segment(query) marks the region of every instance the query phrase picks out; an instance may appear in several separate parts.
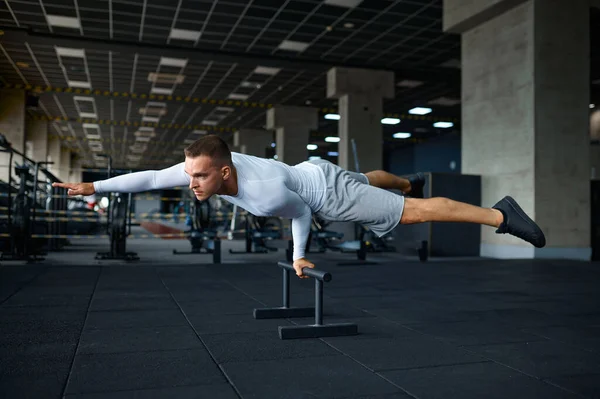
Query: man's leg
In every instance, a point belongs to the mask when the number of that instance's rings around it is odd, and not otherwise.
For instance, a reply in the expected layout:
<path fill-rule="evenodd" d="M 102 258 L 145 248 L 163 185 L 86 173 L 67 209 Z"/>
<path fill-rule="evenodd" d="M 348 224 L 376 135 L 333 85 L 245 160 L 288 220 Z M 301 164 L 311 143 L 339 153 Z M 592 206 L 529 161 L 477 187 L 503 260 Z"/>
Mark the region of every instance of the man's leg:
<path fill-rule="evenodd" d="M 403 214 L 399 223 L 404 224 L 411 224 L 429 222 L 460 222 L 486 225 L 498 228 L 497 233 L 507 233 L 520 238 L 538 247 L 545 247 L 545 236 L 537 224 L 527 216 L 513 198 L 507 196 L 491 208 L 485 208 L 440 197 L 426 199 L 410 198 L 405 198 Z"/>
<path fill-rule="evenodd" d="M 411 196 L 421 198 L 423 197 L 423 187 L 425 182 L 423 174 L 417 174 L 408 176 L 408 178 L 401 177 L 382 170 L 376 170 L 365 173 L 365 174 L 369 180 L 369 184 L 375 187 L 386 189 L 394 189 L 402 191 L 406 195 L 410 194 Z"/>

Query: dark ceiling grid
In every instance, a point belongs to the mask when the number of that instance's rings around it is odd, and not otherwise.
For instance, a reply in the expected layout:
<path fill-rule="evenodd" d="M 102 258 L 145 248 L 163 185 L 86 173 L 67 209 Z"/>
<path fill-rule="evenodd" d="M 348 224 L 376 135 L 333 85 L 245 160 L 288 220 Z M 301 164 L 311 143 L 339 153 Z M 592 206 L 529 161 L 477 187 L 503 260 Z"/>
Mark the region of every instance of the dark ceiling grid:
<path fill-rule="evenodd" d="M 322 1 L 294 1 L 282 2 L 256 0 L 249 9 L 247 1 L 192 2 L 185 0 L 154 4 L 143 1 L 110 1 L 104 2 L 80 0 L 73 16 L 79 15 L 86 35 L 111 37 L 111 29 L 123 28 L 114 34 L 115 39 L 122 39 L 167 42 L 171 28 L 202 30 L 204 38 L 192 44 L 171 40 L 175 45 L 205 46 L 204 37 L 211 47 L 229 49 L 230 45 L 239 42 L 244 44 L 242 51 L 258 52 L 296 58 L 300 63 L 314 47 L 327 52 L 336 43 L 354 34 L 357 41 L 347 42 L 331 55 L 347 57 L 365 62 L 386 48 L 387 43 L 397 43 L 400 36 L 389 27 L 423 5 L 423 1 L 397 1 L 387 14 L 381 15 L 381 7 L 390 4 L 386 1 L 365 1 L 359 8 L 351 9 L 323 5 Z M 138 64 L 132 71 L 133 53 L 94 50 L 86 48 L 85 61 L 88 65 L 90 80 L 95 88 L 148 93 L 150 84 L 146 81 L 152 65 L 143 65 L 141 52 Z M 306 100 L 312 100 L 310 106 L 331 107 L 334 101 L 324 98 L 326 80 L 318 77 L 327 71 L 325 65 L 321 70 L 317 68 L 290 81 L 288 77 L 298 72 L 285 68 L 248 94 L 248 101 L 277 103 L 286 102 L 295 105 L 307 105 Z M 203 63 L 196 58 L 188 63 L 183 84 L 176 89 L 174 95 L 208 97 L 223 98 L 230 93 L 241 91 L 240 85 L 252 78 L 247 74 L 230 73 L 231 63 L 221 63 L 221 68 L 212 69 L 220 62 L 208 59 Z M 33 44 L 24 50 L 30 59 L 38 58 L 39 67 L 22 70 L 33 84 L 67 86 L 62 72 L 57 66 L 57 57 L 52 47 L 40 51 L 47 53 L 44 62 Z M 106 106 L 98 105 L 99 118 L 114 120 L 139 120 L 137 101 L 110 98 Z M 222 124 L 232 127 L 260 127 L 265 123 L 253 123 L 264 117 L 264 109 L 250 109 L 238 108 L 222 119 Z M 37 28 L 49 29 L 40 6 L 33 2 L 17 1 L 19 12 Z M 423 55 L 442 50 L 435 46 L 440 35 L 422 30 L 434 34 L 396 49 L 406 53 L 412 45 L 423 46 Z M 281 40 L 307 40 L 312 38 L 313 42 L 304 53 L 295 53 L 276 49 Z M 101 125 L 102 135 L 114 146 L 115 135 L 118 140 L 135 131 L 131 126 L 129 131 L 119 126 Z M 184 107 L 178 120 L 189 120 L 194 124 L 200 124 L 207 116 L 205 112 L 216 108 L 203 105 L 194 115 Z M 157 139 L 181 135 L 188 130 L 164 129 Z M 20 14 L 6 10 L 6 14 L 14 25 L 19 24 Z M 71 106 L 63 104 L 70 117 L 77 118 L 77 111 Z M 18 77 L 5 72 L 3 77 L 13 84 Z M 45 8 L 56 6 L 57 0 L 43 0 Z M 419 15 L 418 22 L 431 20 L 429 9 L 425 15 Z M 123 116 L 123 101 L 128 101 L 129 116 Z M 341 27 L 346 20 L 354 22 L 354 29 Z M 124 67 L 137 75 L 133 80 L 123 72 Z M 150 64 L 157 65 L 159 57 L 148 55 Z M 47 107 L 48 112 L 59 116 L 61 111 Z M 58 101 L 67 102 L 68 96 L 58 95 Z M 62 33 L 73 32 L 64 28 L 54 28 Z M 252 115 L 253 121 L 245 121 L 244 114 Z M 374 15 L 380 15 L 380 19 L 372 24 Z M 161 146 L 148 146 L 148 152 Z M 176 104 L 170 103 L 169 114 Z M 248 11 L 245 15 L 241 15 L 240 9 Z M 325 30 L 325 26 L 331 26 L 333 31 Z M 95 97 L 97 105 L 102 97 Z M 255 26 L 262 26 L 262 30 L 256 30 Z M 45 77 L 36 70 L 44 71 Z M 75 128 L 79 136 L 81 129 Z M 385 30 L 390 34 L 381 34 Z"/>

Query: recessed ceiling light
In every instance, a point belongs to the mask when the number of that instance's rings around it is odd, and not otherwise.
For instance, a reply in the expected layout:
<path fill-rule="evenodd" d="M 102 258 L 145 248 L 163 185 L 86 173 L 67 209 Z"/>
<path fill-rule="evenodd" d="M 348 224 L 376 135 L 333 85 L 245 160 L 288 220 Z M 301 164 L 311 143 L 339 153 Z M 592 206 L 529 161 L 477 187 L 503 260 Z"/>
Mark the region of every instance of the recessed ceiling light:
<path fill-rule="evenodd" d="M 231 93 L 230 95 L 229 93 L 228 99 L 239 100 L 246 100 L 248 97 L 248 95 L 235 93 Z"/>
<path fill-rule="evenodd" d="M 331 151 L 326 154 L 329 156 L 334 157 L 339 156 L 339 153 L 334 151 Z"/>
<path fill-rule="evenodd" d="M 176 29 L 174 28 L 170 30 L 169 39 L 173 39 L 186 40 L 195 42 L 199 40 L 201 36 L 201 32 L 199 31 L 190 30 L 182 29 Z"/>
<path fill-rule="evenodd" d="M 354 27 L 354 24 L 350 22 L 344 23 L 344 28 L 348 28 L 349 29 Z"/>
<path fill-rule="evenodd" d="M 173 89 L 171 88 L 172 89 L 157 87 L 152 87 L 151 92 L 152 94 L 167 95 L 172 95 L 173 93 Z"/>
<path fill-rule="evenodd" d="M 393 137 L 397 139 L 404 139 L 409 138 L 411 137 L 411 133 L 405 132 L 398 132 L 393 134 Z"/>
<path fill-rule="evenodd" d="M 241 87 L 248 88 L 253 88 L 257 89 L 261 88 L 261 84 L 260 83 L 245 81 L 244 80 L 241 84 Z"/>
<path fill-rule="evenodd" d="M 315 150 L 319 147 L 315 144 L 308 144 L 306 148 L 309 150 Z"/>
<path fill-rule="evenodd" d="M 408 111 L 410 114 L 423 115 L 433 112 L 431 108 L 417 107 L 416 107 Z"/>
<path fill-rule="evenodd" d="M 81 58 L 85 58 L 85 50 L 83 49 L 70 48 L 62 47 L 55 47 L 55 50 L 58 56 L 72 57 Z"/>
<path fill-rule="evenodd" d="M 29 64 L 25 62 L 16 62 L 16 66 L 20 68 L 25 69 L 29 67 Z"/>
<path fill-rule="evenodd" d="M 69 87 L 82 88 L 91 88 L 91 86 L 90 82 L 76 81 L 67 80 L 68 84 Z"/>
<path fill-rule="evenodd" d="M 595 107 L 595 104 L 589 104 L 589 108 L 591 109 Z"/>
<path fill-rule="evenodd" d="M 235 108 L 229 107 L 217 107 L 216 106 L 215 111 L 224 112 L 231 112 L 235 111 Z"/>
<path fill-rule="evenodd" d="M 148 81 L 150 82 L 162 84 L 182 84 L 185 79 L 185 75 L 178 74 L 174 74 L 160 73 L 150 72 L 148 75 Z"/>
<path fill-rule="evenodd" d="M 423 84 L 425 82 L 414 80 L 410 80 L 406 79 L 397 83 L 396 85 L 399 87 L 414 88 L 419 86 Z"/>
<path fill-rule="evenodd" d="M 46 17 L 48 24 L 52 26 L 76 29 L 81 29 L 81 24 L 79 19 L 75 17 L 71 17 L 56 15 L 52 15 L 48 14 Z"/>
<path fill-rule="evenodd" d="M 311 156 L 310 155 L 309 160 L 318 160 L 322 158 L 319 156 Z"/>
<path fill-rule="evenodd" d="M 182 68 L 186 66 L 188 61 L 187 59 L 183 59 L 166 57 L 161 57 L 159 63 L 159 65 L 163 66 L 167 66 L 178 67 Z"/>
<path fill-rule="evenodd" d="M 384 124 L 394 125 L 400 123 L 401 121 L 400 119 L 396 118 L 383 118 L 382 120 L 381 118 L 381 123 Z"/>
<path fill-rule="evenodd" d="M 216 126 L 218 123 L 218 121 L 210 120 L 203 120 L 202 123 L 202 125 L 212 126 Z"/>
<path fill-rule="evenodd" d="M 309 44 L 309 43 L 295 41 L 285 40 L 283 41 L 282 41 L 278 47 L 281 50 L 285 50 L 298 52 L 302 52 L 308 48 Z"/>
<path fill-rule="evenodd" d="M 434 127 L 441 128 L 449 128 L 454 126 L 455 125 L 451 122 L 445 122 L 441 121 L 433 124 Z"/>
<path fill-rule="evenodd" d="M 253 73 L 257 74 L 270 75 L 276 75 L 282 69 L 278 68 L 269 67 L 261 66 L 257 66 L 253 72 Z"/>
<path fill-rule="evenodd" d="M 323 3 L 328 5 L 341 7 L 348 8 L 353 8 L 359 5 L 362 1 L 363 0 L 325 0 Z"/>
<path fill-rule="evenodd" d="M 333 143 L 337 143 L 340 142 L 340 137 L 326 137 L 325 140 L 327 142 Z"/>
<path fill-rule="evenodd" d="M 340 120 L 340 118 L 341 118 L 339 114 L 327 114 L 323 117 L 326 119 L 331 120 Z"/>

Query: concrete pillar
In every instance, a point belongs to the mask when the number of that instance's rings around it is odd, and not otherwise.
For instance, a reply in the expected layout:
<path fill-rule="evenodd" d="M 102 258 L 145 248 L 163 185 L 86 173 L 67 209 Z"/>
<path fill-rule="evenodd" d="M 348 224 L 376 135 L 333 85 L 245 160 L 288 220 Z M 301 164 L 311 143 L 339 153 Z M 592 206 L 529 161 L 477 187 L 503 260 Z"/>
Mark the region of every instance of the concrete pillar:
<path fill-rule="evenodd" d="M 266 156 L 267 149 L 271 148 L 271 144 L 273 141 L 273 132 L 271 131 L 256 129 L 241 129 L 234 133 L 234 145 L 238 146 L 241 153 L 265 158 Z"/>
<path fill-rule="evenodd" d="M 338 98 L 339 119 L 338 132 L 340 139 L 338 146 L 339 157 L 338 165 L 345 169 L 356 170 L 356 161 L 353 154 L 352 141 L 355 141 L 360 172 L 366 172 L 383 168 L 383 142 L 381 121 L 383 114 L 383 98 L 394 98 L 394 72 L 344 68 L 335 67 L 329 70 L 327 78 L 327 98 Z"/>
<path fill-rule="evenodd" d="M 14 149 L 25 154 L 25 92 L 21 90 L 6 89 L 0 91 L 0 134 L 3 134 Z M 9 154 L 5 152 L 0 152 L 0 180 L 7 182 L 9 174 Z M 12 166 L 23 163 L 23 157 L 14 155 Z M 14 169 L 12 173 L 14 175 Z"/>
<path fill-rule="evenodd" d="M 308 156 L 307 146 L 309 143 L 310 131 L 316 129 L 318 125 L 318 109 L 309 107 L 283 106 L 276 106 L 267 110 L 267 129 L 274 129 L 276 132 L 276 154 L 279 161 L 286 163 L 290 165 L 294 165 L 307 160 Z"/>
<path fill-rule="evenodd" d="M 70 182 L 82 182 L 83 180 L 83 170 L 82 165 L 83 161 L 81 159 L 77 159 L 72 161 L 71 167 L 68 180 Z"/>
<path fill-rule="evenodd" d="M 591 175 L 591 180 L 600 180 L 600 143 L 598 144 L 592 144 L 590 148 L 590 155 Z"/>
<path fill-rule="evenodd" d="M 26 156 L 37 162 L 46 162 L 48 151 L 48 122 L 40 120 L 27 120 L 26 125 Z"/>
<path fill-rule="evenodd" d="M 530 0 L 501 13 L 496 12 L 500 6 L 515 5 L 510 1 L 488 0 L 482 1 L 446 0 L 444 4 L 445 26 L 448 31 L 462 33 L 462 173 L 482 175 L 482 205 L 490 206 L 507 194 L 513 196 L 534 219 L 546 234 L 547 247 L 538 249 L 512 236 L 495 234 L 494 229 L 483 226 L 481 252 L 482 256 L 502 258 L 527 258 L 540 257 L 590 259 L 590 216 L 589 55 L 589 4 L 585 2 L 565 2 L 561 0 Z"/>
<path fill-rule="evenodd" d="M 61 147 L 60 163 L 59 174 L 59 178 L 63 181 L 69 181 L 70 174 L 71 170 L 71 153 L 70 149 L 65 148 Z"/>
<path fill-rule="evenodd" d="M 56 177 L 60 179 L 61 157 L 61 146 L 60 139 L 56 138 L 52 138 L 48 140 L 48 146 L 47 161 L 52 163 L 47 166 L 47 169 Z"/>

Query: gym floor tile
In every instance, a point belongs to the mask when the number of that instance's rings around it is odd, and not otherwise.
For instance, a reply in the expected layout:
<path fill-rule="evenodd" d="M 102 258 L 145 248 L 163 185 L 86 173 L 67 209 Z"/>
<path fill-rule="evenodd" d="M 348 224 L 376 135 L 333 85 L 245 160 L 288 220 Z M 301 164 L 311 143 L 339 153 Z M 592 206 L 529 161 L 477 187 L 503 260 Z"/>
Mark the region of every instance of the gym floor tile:
<path fill-rule="evenodd" d="M 155 389 L 129 391 L 115 391 L 99 393 L 94 393 L 67 395 L 63 399 L 162 399 L 166 398 L 179 399 L 196 399 L 200 398 L 221 399 L 238 399 L 239 397 L 231 385 L 227 384 L 219 384 L 215 385 L 184 386 Z"/>
<path fill-rule="evenodd" d="M 345 356 L 331 356 L 321 357 L 317 360 L 309 358 L 284 359 L 255 362 L 241 362 L 229 363 L 222 365 L 226 373 L 233 381 L 236 387 L 244 399 L 254 398 L 259 399 L 269 398 L 286 399 L 317 398 L 338 398 L 368 395 L 402 393 L 399 388 Z M 397 396 L 401 398 L 406 396 Z"/>
<path fill-rule="evenodd" d="M 545 327 L 530 328 L 523 330 L 524 332 L 534 334 L 547 339 L 560 342 L 580 348 L 589 351 L 600 352 L 600 326 L 581 327 L 563 326 L 551 326 Z"/>
<path fill-rule="evenodd" d="M 202 315 L 189 315 L 188 318 L 194 329 L 199 334 L 209 334 L 230 333 L 234 331 L 237 333 L 267 332 L 278 333 L 278 326 L 293 325 L 285 319 L 266 319 L 258 320 L 254 319 L 252 314 L 246 312 L 243 314 L 238 314 L 232 315 L 228 314 L 220 315 L 212 315 L 209 319 Z"/>
<path fill-rule="evenodd" d="M 201 315 L 207 317 L 211 317 L 214 315 L 252 314 L 254 308 L 264 307 L 265 306 L 249 297 L 240 294 L 232 297 L 218 299 L 212 298 L 200 301 L 178 301 L 178 304 L 188 317 Z"/>
<path fill-rule="evenodd" d="M 566 375 L 559 377 L 550 377 L 545 380 L 556 385 L 568 389 L 586 397 L 593 398 L 600 398 L 600 373 L 595 373 L 591 374 L 584 374 Z"/>
<path fill-rule="evenodd" d="M 89 312 L 85 324 L 85 330 L 104 329 L 134 328 L 153 327 L 181 326 L 189 324 L 179 309 L 168 309 L 166 310 L 129 310 L 107 311 L 99 311 Z"/>
<path fill-rule="evenodd" d="M 305 357 L 318 357 L 336 355 L 336 351 L 320 340 L 280 340 L 277 329 L 269 332 L 217 334 L 217 335 L 210 334 L 201 336 L 208 349 L 219 364 L 234 362 L 241 362 L 265 360 L 272 360 Z M 263 321 L 257 319 L 257 323 Z"/>
<path fill-rule="evenodd" d="M 202 343 L 189 325 L 187 326 L 131 328 L 127 329 L 91 330 L 87 330 L 82 333 L 77 355 L 100 353 L 117 353 L 139 351 L 165 351 L 169 350 L 203 348 Z"/>
<path fill-rule="evenodd" d="M 501 322 L 490 322 L 486 323 L 476 322 L 450 322 L 448 323 L 424 324 L 411 324 L 410 329 L 439 338 L 457 345 L 473 345 L 524 342 L 541 341 L 546 339 L 536 334 L 520 331 L 519 329 Z"/>
<path fill-rule="evenodd" d="M 492 345 L 470 346 L 465 348 L 491 360 L 504 364 L 538 378 L 543 378 L 574 374 L 597 373 L 600 368 L 600 358 L 597 354 L 584 351 L 569 345 L 563 344 L 559 342 L 546 340 L 534 342 Z"/>
<path fill-rule="evenodd" d="M 468 399 L 478 399 L 482 398 L 491 399 L 521 399 L 542 398 L 546 399 L 563 398 L 576 398 L 577 396 L 514 370 L 491 362 L 460 364 L 449 366 L 390 371 L 380 373 L 385 377 L 418 398 L 439 399 L 455 398 Z"/>
<path fill-rule="evenodd" d="M 92 311 L 139 310 L 154 310 L 177 309 L 176 303 L 169 297 L 138 296 L 137 298 L 127 299 L 128 300 L 112 297 L 113 298 L 99 299 L 93 298 L 91 302 L 89 310 Z"/>
<path fill-rule="evenodd" d="M 81 355 L 76 356 L 65 394 L 160 388 L 179 386 L 226 383 L 223 375 L 205 350 L 187 350 L 144 352 L 139 352 Z"/>
<path fill-rule="evenodd" d="M 482 357 L 433 338 L 421 336 L 404 338 L 400 337 L 355 340 L 341 339 L 329 339 L 328 342 L 335 348 L 373 370 L 425 367 L 483 361 Z"/>

